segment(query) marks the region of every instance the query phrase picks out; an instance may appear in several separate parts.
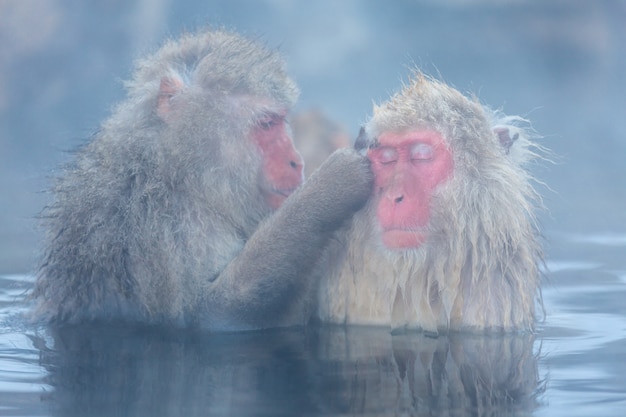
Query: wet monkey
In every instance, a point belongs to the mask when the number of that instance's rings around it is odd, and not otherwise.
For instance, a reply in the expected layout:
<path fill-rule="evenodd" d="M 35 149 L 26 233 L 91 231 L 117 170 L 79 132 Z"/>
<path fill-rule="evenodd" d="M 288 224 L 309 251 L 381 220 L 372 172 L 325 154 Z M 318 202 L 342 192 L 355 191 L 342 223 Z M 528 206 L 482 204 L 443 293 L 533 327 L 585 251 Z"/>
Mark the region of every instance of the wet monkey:
<path fill-rule="evenodd" d="M 33 295 L 35 318 L 52 323 L 74 323 L 95 320 L 118 320 L 222 330 L 236 330 L 301 324 L 310 316 L 314 301 L 311 295 L 316 283 L 311 271 L 335 229 L 341 226 L 367 200 L 372 183 L 368 160 L 353 150 L 337 151 L 303 187 L 303 161 L 295 149 L 284 122 L 299 93 L 295 84 L 286 74 L 283 61 L 276 52 L 232 32 L 218 30 L 187 34 L 164 44 L 156 53 L 138 61 L 131 81 L 126 84 L 128 95 L 89 142 L 77 151 L 73 162 L 65 167 L 52 186 L 52 199 L 41 215 L 46 237 Z"/>
<path fill-rule="evenodd" d="M 498 115 L 443 83 L 416 72 L 409 83 L 388 101 L 374 108 L 373 115 L 355 143 L 370 159 L 375 179 L 371 198 L 365 208 L 354 216 L 350 230 L 338 235 L 339 241 L 328 264 L 330 272 L 321 281 L 318 316 L 322 321 L 355 324 L 382 325 L 394 328 L 413 328 L 435 333 L 442 330 L 507 331 L 534 329 L 536 303 L 540 303 L 540 274 L 538 266 L 542 258 L 534 212 L 541 203 L 524 164 L 538 156 L 539 147 L 532 142 L 520 118 Z"/>

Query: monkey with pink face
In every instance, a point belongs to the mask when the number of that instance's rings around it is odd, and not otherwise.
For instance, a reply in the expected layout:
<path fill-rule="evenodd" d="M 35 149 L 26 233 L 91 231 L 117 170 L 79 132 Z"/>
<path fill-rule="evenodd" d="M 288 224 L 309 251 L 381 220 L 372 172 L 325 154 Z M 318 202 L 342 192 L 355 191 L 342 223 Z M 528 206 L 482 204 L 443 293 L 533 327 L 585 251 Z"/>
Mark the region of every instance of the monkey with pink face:
<path fill-rule="evenodd" d="M 340 150 L 331 156 L 320 171 L 303 186 L 303 162 L 288 133 L 286 119 L 299 93 L 294 82 L 288 77 L 279 54 L 237 34 L 218 30 L 185 35 L 169 42 L 152 55 L 138 61 L 132 81 L 127 84 L 128 96 L 113 112 L 93 139 L 76 152 L 75 160 L 63 170 L 51 189 L 52 200 L 41 215 L 45 231 L 44 250 L 33 292 L 34 317 L 45 322 L 65 324 L 98 321 L 118 321 L 203 328 L 213 330 L 241 330 L 304 324 L 312 314 L 316 284 L 316 263 L 336 229 L 367 201 L 372 179 L 368 160 L 353 150 Z"/>
<path fill-rule="evenodd" d="M 537 156 L 537 148 L 515 117 L 501 117 L 447 85 L 417 73 L 409 84 L 387 102 L 375 107 L 373 116 L 361 132 L 355 146 L 367 153 L 375 178 L 372 194 L 366 207 L 353 217 L 351 228 L 338 234 L 329 251 L 328 272 L 321 281 L 318 302 L 318 317 L 325 322 L 388 326 L 394 329 L 411 328 L 433 333 L 446 330 L 499 331 L 533 330 L 535 320 L 535 308 L 541 303 L 539 286 L 541 254 L 534 211 L 541 201 L 531 185 L 532 178 L 523 165 Z"/>
<path fill-rule="evenodd" d="M 312 315 L 326 322 L 423 329 L 532 330 L 539 291 L 539 263 L 541 255 L 534 218 L 535 193 L 523 165 L 536 154 L 524 131 L 510 124 L 512 117 L 495 127 L 494 115 L 448 86 L 418 74 L 408 86 L 376 110 L 356 144 L 366 155 L 350 149 L 338 150 L 302 185 L 302 161 L 288 134 L 285 120 L 299 93 L 277 54 L 236 34 L 223 31 L 189 34 L 165 44 L 158 52 L 138 62 L 133 79 L 127 84 L 128 98 L 118 106 L 91 141 L 77 151 L 75 161 L 65 168 L 52 187 L 53 200 L 41 214 L 45 231 L 44 250 L 32 296 L 35 317 L 48 322 L 122 321 L 197 327 L 213 330 L 240 330 L 306 324 Z"/>

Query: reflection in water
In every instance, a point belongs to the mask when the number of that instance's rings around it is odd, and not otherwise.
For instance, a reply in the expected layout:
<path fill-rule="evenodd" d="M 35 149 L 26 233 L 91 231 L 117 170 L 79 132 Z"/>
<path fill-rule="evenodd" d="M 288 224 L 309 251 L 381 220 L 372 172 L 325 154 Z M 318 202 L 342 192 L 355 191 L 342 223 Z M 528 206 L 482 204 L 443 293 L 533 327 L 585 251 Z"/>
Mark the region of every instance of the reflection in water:
<path fill-rule="evenodd" d="M 348 329 L 335 329 L 324 333 L 324 337 L 320 341 L 321 350 L 319 356 L 327 369 L 332 363 L 336 367 L 337 381 L 336 392 L 330 397 L 336 402 L 334 411 L 379 413 L 384 414 L 391 410 L 410 414 L 436 411 L 438 415 L 464 415 L 499 416 L 524 410 L 531 411 L 535 405 L 536 394 L 541 390 L 537 369 L 536 357 L 533 353 L 533 337 L 529 335 L 485 336 L 452 334 L 433 339 L 422 335 L 409 334 L 381 337 L 380 330 Z"/>
<path fill-rule="evenodd" d="M 50 330 L 51 346 L 40 348 L 42 364 L 49 371 L 49 383 L 55 389 L 45 398 L 54 411 L 63 416 L 103 416 L 114 415 L 149 416 L 165 414 L 186 416 L 225 415 L 341 415 L 350 414 L 465 415 L 498 416 L 534 410 L 536 394 L 541 390 L 532 335 L 496 336 L 454 335 L 430 338 L 420 334 L 391 335 L 384 329 L 331 327 L 279 330 L 233 334 L 202 334 L 187 332 L 170 332 L 152 328 L 89 326 Z"/>

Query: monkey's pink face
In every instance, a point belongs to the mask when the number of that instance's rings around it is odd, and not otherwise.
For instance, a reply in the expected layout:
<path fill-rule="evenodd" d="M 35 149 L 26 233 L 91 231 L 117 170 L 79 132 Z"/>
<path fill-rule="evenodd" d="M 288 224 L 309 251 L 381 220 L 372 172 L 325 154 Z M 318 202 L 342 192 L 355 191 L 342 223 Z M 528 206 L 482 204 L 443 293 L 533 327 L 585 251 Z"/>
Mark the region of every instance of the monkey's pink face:
<path fill-rule="evenodd" d="M 277 114 L 270 114 L 261 119 L 258 124 L 253 130 L 252 135 L 253 140 L 259 148 L 263 159 L 262 174 L 260 181 L 260 188 L 269 206 L 276 210 L 284 201 L 303 181 L 303 162 L 302 158 L 295 148 L 286 128 L 285 115 Z"/>
<path fill-rule="evenodd" d="M 378 139 L 379 146 L 367 151 L 375 178 L 375 195 L 378 201 L 377 218 L 381 227 L 383 244 L 392 249 L 404 249 L 417 248 L 426 240 L 425 229 L 430 217 L 432 194 L 437 187 L 451 176 L 453 169 L 452 155 L 446 146 L 444 138 L 437 132 L 429 130 L 414 130 L 400 133 L 390 132 L 382 134 Z"/>

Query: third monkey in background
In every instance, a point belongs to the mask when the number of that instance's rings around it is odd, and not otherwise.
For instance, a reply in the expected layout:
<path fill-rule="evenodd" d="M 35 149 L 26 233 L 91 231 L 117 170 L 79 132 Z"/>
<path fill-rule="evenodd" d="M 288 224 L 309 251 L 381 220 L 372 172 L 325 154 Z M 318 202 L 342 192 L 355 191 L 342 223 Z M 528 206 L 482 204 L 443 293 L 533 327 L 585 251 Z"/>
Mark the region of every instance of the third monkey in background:
<path fill-rule="evenodd" d="M 446 85 L 418 73 L 406 87 L 387 102 L 377 107 L 357 140 L 356 147 L 366 151 L 375 177 L 375 184 L 368 205 L 354 217 L 351 228 L 344 234 L 340 234 L 336 249 L 330 251 L 329 274 L 322 280 L 319 296 L 319 318 L 325 322 L 384 325 L 394 328 L 416 328 L 435 333 L 442 330 L 530 330 L 534 328 L 536 304 L 540 303 L 540 274 L 538 265 L 542 258 L 534 214 L 539 199 L 531 184 L 532 178 L 523 166 L 536 156 L 536 147 L 519 125 L 522 119 L 513 117 L 501 117 Z"/>

